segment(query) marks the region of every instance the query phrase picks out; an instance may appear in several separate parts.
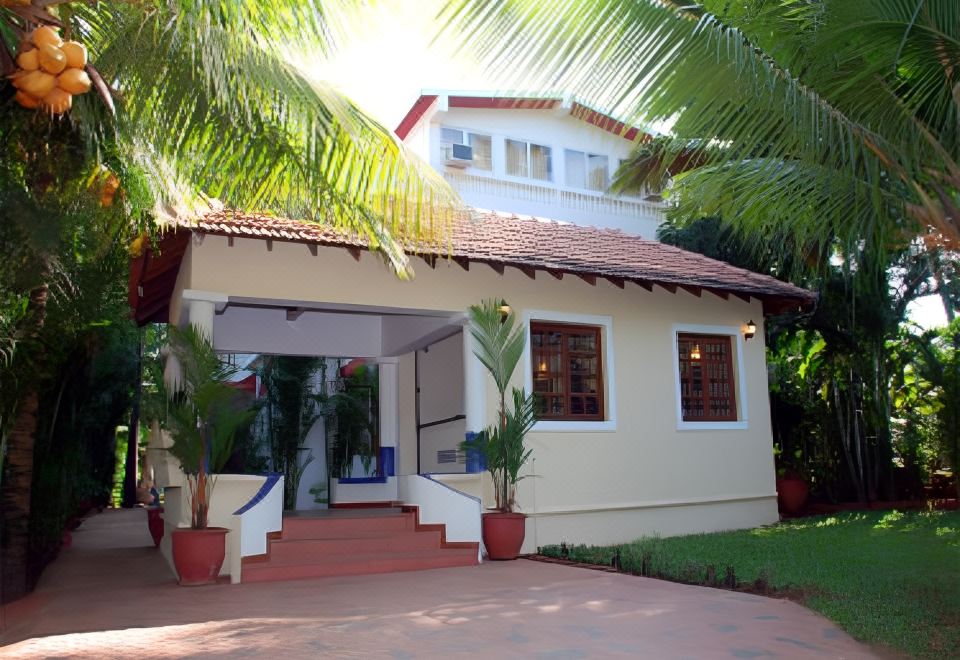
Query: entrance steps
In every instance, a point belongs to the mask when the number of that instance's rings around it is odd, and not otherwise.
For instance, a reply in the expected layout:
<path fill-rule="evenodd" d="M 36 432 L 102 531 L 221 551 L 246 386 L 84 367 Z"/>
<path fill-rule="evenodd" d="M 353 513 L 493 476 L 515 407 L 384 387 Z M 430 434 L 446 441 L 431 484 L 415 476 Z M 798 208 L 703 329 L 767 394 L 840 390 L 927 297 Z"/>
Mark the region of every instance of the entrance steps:
<path fill-rule="evenodd" d="M 341 508 L 285 515 L 282 531 L 269 535 L 267 554 L 243 558 L 242 579 L 243 583 L 380 573 L 475 565 L 478 561 L 478 544 L 471 542 L 446 542 L 444 525 L 419 524 L 419 507 L 398 505 L 370 508 Z"/>

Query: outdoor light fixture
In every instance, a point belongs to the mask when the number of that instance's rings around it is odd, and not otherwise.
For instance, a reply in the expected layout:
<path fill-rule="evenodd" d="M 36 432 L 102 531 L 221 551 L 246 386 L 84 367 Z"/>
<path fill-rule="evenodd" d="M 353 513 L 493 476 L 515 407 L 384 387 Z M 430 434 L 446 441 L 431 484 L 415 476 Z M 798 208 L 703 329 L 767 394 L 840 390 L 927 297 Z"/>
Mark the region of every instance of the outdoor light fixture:
<path fill-rule="evenodd" d="M 501 319 L 501 323 L 504 323 L 511 312 L 511 308 L 505 299 L 501 299 L 498 309 Z"/>
<path fill-rule="evenodd" d="M 745 340 L 749 340 L 755 336 L 757 330 L 757 326 L 752 319 L 745 325 L 744 336 Z"/>
<path fill-rule="evenodd" d="M 701 360 L 701 351 L 699 345 L 695 344 L 691 350 L 690 355 L 690 360 Z"/>
<path fill-rule="evenodd" d="M 547 364 L 545 360 L 541 360 L 538 365 L 538 372 L 545 373 L 547 370 Z"/>

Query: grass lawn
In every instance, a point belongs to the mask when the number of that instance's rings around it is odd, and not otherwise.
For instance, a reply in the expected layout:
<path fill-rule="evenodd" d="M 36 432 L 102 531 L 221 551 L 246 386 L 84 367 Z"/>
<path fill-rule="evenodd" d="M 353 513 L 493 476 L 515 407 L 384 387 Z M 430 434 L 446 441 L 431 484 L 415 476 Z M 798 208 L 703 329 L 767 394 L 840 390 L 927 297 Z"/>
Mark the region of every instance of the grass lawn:
<path fill-rule="evenodd" d="M 733 567 L 739 587 L 768 584 L 772 590 L 795 598 L 839 624 L 858 640 L 888 647 L 919 658 L 959 657 L 960 651 L 960 512 L 894 512 L 866 511 L 805 518 L 750 530 L 665 538 L 646 538 L 618 547 L 569 547 L 569 560 L 610 565 L 616 548 L 620 549 L 622 570 L 640 574 L 643 559 L 646 555 L 649 575 L 691 583 L 706 583 L 707 566 L 713 566 L 721 582 L 728 567 Z M 559 546 L 543 547 L 543 555 L 559 557 Z"/>

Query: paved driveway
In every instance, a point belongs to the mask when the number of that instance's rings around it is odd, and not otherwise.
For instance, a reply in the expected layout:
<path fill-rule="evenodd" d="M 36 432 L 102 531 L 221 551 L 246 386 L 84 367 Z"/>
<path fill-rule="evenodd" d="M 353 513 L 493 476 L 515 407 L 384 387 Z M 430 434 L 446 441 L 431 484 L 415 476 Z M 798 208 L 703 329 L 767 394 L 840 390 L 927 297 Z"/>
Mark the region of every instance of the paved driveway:
<path fill-rule="evenodd" d="M 36 593 L 4 610 L 1 656 L 119 658 L 222 657 L 448 658 L 452 657 L 549 658 L 632 657 L 655 658 L 866 658 L 875 656 L 828 621 L 795 603 L 730 592 L 523 560 L 488 563 L 475 567 L 294 582 L 179 588 L 148 536 L 144 511 L 110 511 L 88 519 L 74 535 L 74 544 L 47 570 Z"/>

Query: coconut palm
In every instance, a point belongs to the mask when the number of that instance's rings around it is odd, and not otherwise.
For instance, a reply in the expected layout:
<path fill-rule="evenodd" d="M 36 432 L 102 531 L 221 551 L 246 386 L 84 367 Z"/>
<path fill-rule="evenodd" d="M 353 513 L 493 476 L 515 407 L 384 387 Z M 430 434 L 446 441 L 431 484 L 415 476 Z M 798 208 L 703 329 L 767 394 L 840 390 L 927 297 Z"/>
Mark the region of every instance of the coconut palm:
<path fill-rule="evenodd" d="M 872 249 L 901 246 L 917 235 L 933 244 L 954 249 L 960 244 L 960 94 L 960 4 L 944 0 L 749 0 L 745 2 L 656 0 L 500 0 L 451 0 L 445 12 L 448 28 L 466 32 L 470 43 L 496 70 L 521 72 L 513 82 L 525 87 L 570 89 L 588 103 L 600 104 L 633 124 L 670 127 L 660 139 L 645 143 L 619 172 L 614 187 L 628 191 L 672 173 L 678 216 L 690 218 L 716 214 L 743 230 L 744 238 L 766 242 L 770 226 L 793 235 L 790 245 L 801 255 L 826 255 L 834 240 L 849 254 L 866 240 Z"/>
<path fill-rule="evenodd" d="M 0 80 L 0 123 L 4 192 L 26 193 L 36 208 L 53 209 L 61 189 L 82 190 L 83 181 L 105 205 L 116 205 L 144 229 L 155 220 L 188 220 L 220 206 L 277 213 L 296 218 L 328 223 L 359 233 L 382 252 L 401 276 L 409 271 L 400 241 L 439 238 L 455 197 L 437 174 L 408 157 L 399 141 L 342 96 L 289 63 L 288 53 L 316 51 L 318 60 L 329 54 L 338 14 L 353 4 L 347 0 L 320 3 L 289 0 L 86 2 L 33 0 L 0 2 L 0 72 L 5 76 L 15 70 L 14 55 L 36 25 L 60 26 L 63 37 L 81 42 L 89 50 L 91 92 L 74 97 L 72 111 L 56 117 L 18 107 L 7 79 Z M 12 351 L 30 349 L 29 341 L 43 325 L 58 246 L 45 244 L 36 237 L 60 236 L 57 212 L 17 216 L 18 230 L 26 228 L 26 244 L 37 246 L 20 266 L 29 265 L 31 273 L 20 273 L 24 286 L 4 280 L 0 344 L 7 365 Z M 24 552 L 9 552 L 10 547 L 26 548 L 38 387 L 34 374 L 23 374 L 17 411 L 5 427 L 7 473 L 19 476 L 4 482 L 4 573 L 21 575 Z M 1 221 L 13 221 L 9 196 L 2 196 Z M 18 597 L 21 587 L 4 590 L 4 598 Z"/>
<path fill-rule="evenodd" d="M 329 54 L 337 20 L 352 3 L 342 0 L 319 3 L 284 0 L 214 3 L 195 0 L 150 0 L 133 3 L 78 3 L 36 0 L 29 7 L 0 9 L 1 62 L 9 73 L 15 49 L 36 21 L 62 24 L 62 34 L 87 46 L 94 92 L 76 96 L 68 119 L 100 150 L 100 159 L 117 174 L 126 193 L 161 217 L 202 212 L 214 198 L 231 208 L 272 211 L 296 218 L 328 222 L 360 232 L 385 250 L 397 268 L 405 267 L 402 254 L 393 238 L 435 232 L 454 197 L 438 175 L 407 156 L 398 140 L 344 97 L 290 63 L 291 52 L 315 52 L 318 60 Z"/>

